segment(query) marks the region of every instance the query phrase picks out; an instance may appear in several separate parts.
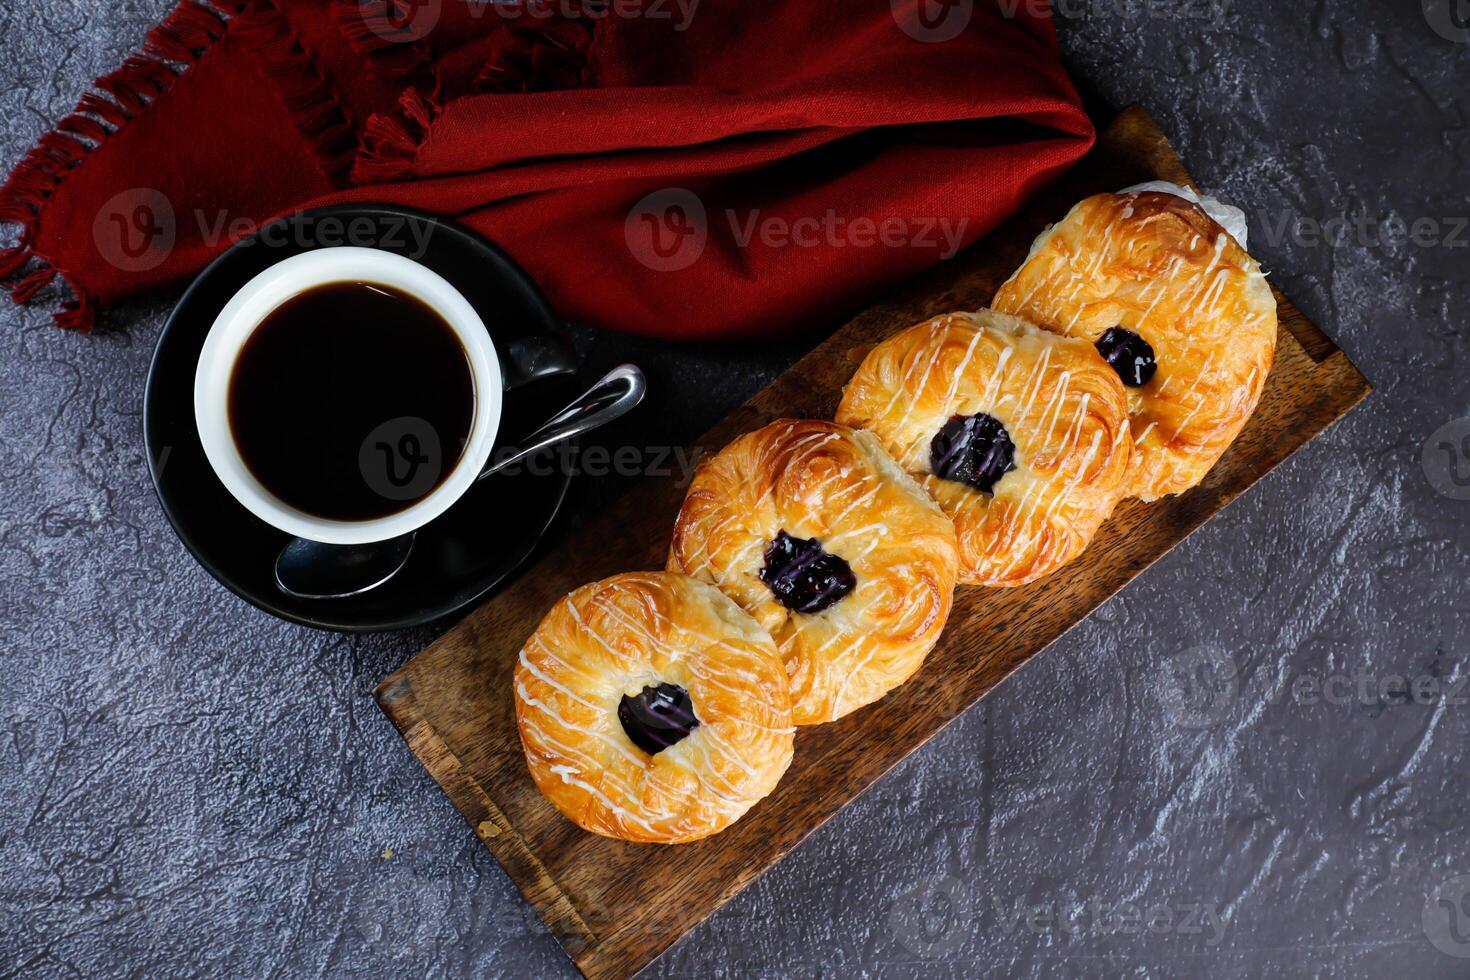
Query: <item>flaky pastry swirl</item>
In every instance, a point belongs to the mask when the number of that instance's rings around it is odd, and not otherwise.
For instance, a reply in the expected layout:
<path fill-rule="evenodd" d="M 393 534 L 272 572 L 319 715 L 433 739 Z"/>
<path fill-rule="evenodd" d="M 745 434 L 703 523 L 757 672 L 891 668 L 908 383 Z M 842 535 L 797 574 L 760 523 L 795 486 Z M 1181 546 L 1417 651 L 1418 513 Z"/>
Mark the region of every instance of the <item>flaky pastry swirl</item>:
<path fill-rule="evenodd" d="M 846 387 L 836 416 L 839 422 L 872 430 L 904 468 L 915 475 L 957 527 L 961 583 L 1018 587 L 1051 573 L 1082 552 L 1121 497 L 1126 484 L 1130 451 L 1126 397 L 1120 380 L 1089 343 L 1053 334 L 1013 317 L 983 310 L 945 315 L 907 329 L 872 349 Z M 1014 446 L 1014 468 L 1004 473 L 988 492 L 935 474 L 932 463 L 934 439 L 950 420 L 985 414 L 1001 423 Z"/>
<path fill-rule="evenodd" d="M 781 420 L 735 440 L 699 468 L 677 520 L 668 566 L 714 583 L 760 622 L 775 639 L 790 677 L 795 724 L 804 725 L 835 720 L 883 696 L 915 673 L 936 641 L 950 613 L 957 561 L 953 526 L 923 490 L 898 467 L 871 435 L 823 420 Z M 793 538 L 811 541 L 849 565 L 856 587 L 830 607 L 808 614 L 784 606 L 761 576 L 772 541 L 783 531 Z"/>
<path fill-rule="evenodd" d="M 689 577 L 667 572 L 626 573 L 583 586 L 556 603 L 521 650 L 514 674 L 516 717 L 530 772 L 539 790 L 568 818 L 588 831 L 632 841 L 678 843 L 700 839 L 727 827 L 773 790 L 792 760 L 794 734 L 785 669 L 768 633 L 715 588 Z M 660 684 L 676 685 L 687 692 L 699 724 L 685 737 L 652 755 L 631 740 L 617 713 L 623 698 Z"/>
<path fill-rule="evenodd" d="M 1140 335 L 1153 349 L 1158 369 L 1149 381 L 1128 391 L 1136 455 L 1129 493 L 1148 501 L 1187 490 L 1200 482 L 1244 426 L 1258 402 L 1274 358 L 1277 329 L 1276 303 L 1259 266 L 1228 233 L 1194 203 L 1168 193 L 1101 194 L 1082 201 L 1059 223 L 1037 238 L 1025 263 L 998 292 L 992 306 L 1065 334 L 1097 342 L 1110 328 L 1121 327 Z"/>

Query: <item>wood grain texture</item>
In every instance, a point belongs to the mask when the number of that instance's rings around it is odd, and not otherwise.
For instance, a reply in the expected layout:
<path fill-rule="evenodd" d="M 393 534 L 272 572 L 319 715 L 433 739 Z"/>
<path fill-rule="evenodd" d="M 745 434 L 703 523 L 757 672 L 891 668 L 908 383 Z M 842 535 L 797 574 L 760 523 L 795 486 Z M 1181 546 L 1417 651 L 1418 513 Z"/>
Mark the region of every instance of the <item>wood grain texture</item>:
<path fill-rule="evenodd" d="M 1369 384 L 1338 348 L 1278 294 L 1282 327 L 1276 363 L 1255 416 L 1203 484 L 1186 494 L 1153 504 L 1125 501 L 1082 557 L 1049 579 L 1015 590 L 960 589 L 946 633 L 919 674 L 888 697 L 834 724 L 799 730 L 794 763 L 777 791 L 726 832 L 697 843 L 672 847 L 623 843 L 585 833 L 560 816 L 537 792 L 527 772 L 515 728 L 510 676 L 519 647 L 554 601 L 583 583 L 621 571 L 660 568 L 683 492 L 672 478 L 647 480 L 377 688 L 378 701 L 419 757 L 514 880 L 581 971 L 588 977 L 624 977 L 636 972 L 744 887 L 939 730 L 1365 396 Z M 777 417 L 830 416 L 863 350 L 915 322 L 946 311 L 986 306 L 999 284 L 1020 264 L 1033 237 L 1083 196 L 1151 178 L 1191 182 L 1166 139 L 1142 109 L 1122 112 L 1101 136 L 1097 148 L 1039 203 L 974 247 L 850 322 L 697 442 L 707 452 Z"/>

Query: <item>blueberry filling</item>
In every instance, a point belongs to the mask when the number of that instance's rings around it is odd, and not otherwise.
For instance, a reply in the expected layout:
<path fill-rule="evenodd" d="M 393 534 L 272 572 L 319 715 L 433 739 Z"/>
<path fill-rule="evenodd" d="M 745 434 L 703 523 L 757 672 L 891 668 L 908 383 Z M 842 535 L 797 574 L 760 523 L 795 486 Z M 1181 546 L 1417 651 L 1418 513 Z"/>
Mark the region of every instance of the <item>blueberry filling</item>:
<path fill-rule="evenodd" d="M 1132 387 L 1139 387 L 1146 384 L 1155 374 L 1157 367 L 1154 352 L 1150 344 L 1139 335 L 1122 327 L 1113 327 L 1106 330 L 1094 345 L 1107 363 L 1113 367 L 1125 385 Z"/>
<path fill-rule="evenodd" d="M 972 416 L 953 416 L 930 441 L 930 460 L 932 472 L 944 479 L 965 484 L 982 492 L 993 493 L 996 483 L 1007 473 L 1015 469 L 1015 445 L 1002 423 L 988 414 L 978 413 Z"/>
<path fill-rule="evenodd" d="M 767 546 L 764 552 L 765 563 L 758 575 L 781 605 L 796 612 L 807 614 L 818 613 L 839 601 L 856 587 L 856 579 L 848 563 L 840 557 L 826 552 L 815 538 L 809 540 L 792 537 L 783 530 Z"/>
<path fill-rule="evenodd" d="M 623 695 L 618 708 L 618 717 L 626 734 L 637 746 L 650 754 L 655 754 L 687 737 L 700 724 L 694 714 L 689 694 L 681 687 L 663 682 L 657 686 L 647 686 L 636 696 Z"/>

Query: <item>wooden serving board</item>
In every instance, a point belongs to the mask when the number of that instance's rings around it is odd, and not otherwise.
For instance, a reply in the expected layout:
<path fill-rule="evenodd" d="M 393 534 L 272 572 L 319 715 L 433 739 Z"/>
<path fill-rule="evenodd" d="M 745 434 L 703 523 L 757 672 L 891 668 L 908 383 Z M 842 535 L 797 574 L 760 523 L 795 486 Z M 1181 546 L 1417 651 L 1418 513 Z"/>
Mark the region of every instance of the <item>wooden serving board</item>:
<path fill-rule="evenodd" d="M 497 858 L 586 977 L 627 977 L 645 966 L 1001 681 L 1363 398 L 1371 387 L 1345 355 L 1278 293 L 1281 327 L 1276 363 L 1258 409 L 1240 437 L 1199 488 L 1155 504 L 1126 501 L 1082 557 L 1049 579 L 1015 590 L 960 588 L 947 629 L 919 674 L 888 697 L 834 724 L 799 730 L 794 763 L 775 792 L 724 833 L 696 843 L 671 847 L 620 842 L 580 831 L 542 798 L 529 777 L 515 727 L 511 677 L 518 649 L 553 603 L 577 586 L 620 571 L 661 568 L 683 491 L 670 480 L 648 479 L 378 687 L 377 699 L 410 746 Z M 987 306 L 1000 283 L 1021 263 L 1034 236 L 1083 196 L 1153 178 L 1191 182 L 1163 134 L 1141 108 L 1123 111 L 1103 133 L 1095 150 L 1037 205 L 903 293 L 851 321 L 698 441 L 705 452 L 779 417 L 830 417 L 862 351 L 930 315 Z"/>

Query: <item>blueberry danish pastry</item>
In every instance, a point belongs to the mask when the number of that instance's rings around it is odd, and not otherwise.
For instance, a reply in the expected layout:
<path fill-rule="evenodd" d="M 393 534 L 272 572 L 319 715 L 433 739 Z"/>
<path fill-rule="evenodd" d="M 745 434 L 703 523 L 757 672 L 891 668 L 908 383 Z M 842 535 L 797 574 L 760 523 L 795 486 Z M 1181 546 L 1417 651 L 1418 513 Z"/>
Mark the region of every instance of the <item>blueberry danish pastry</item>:
<path fill-rule="evenodd" d="M 914 674 L 937 639 L 950 613 L 957 563 L 954 527 L 931 499 L 885 452 L 873 435 L 821 420 L 781 420 L 739 438 L 699 468 L 677 520 L 668 567 L 715 584 L 758 620 L 774 637 L 790 678 L 794 723 L 802 725 L 832 721 L 878 699 Z"/>
<path fill-rule="evenodd" d="M 1277 325 L 1276 303 L 1258 263 L 1199 204 L 1171 192 L 1137 191 L 1089 197 L 1035 241 L 1024 265 L 999 289 L 993 307 L 1094 344 L 1128 389 L 1135 458 L 1129 494 L 1150 501 L 1196 486 L 1242 429 L 1257 404 L 1274 359 Z"/>
<path fill-rule="evenodd" d="M 573 822 L 590 832 L 632 841 L 682 844 L 722 831 L 773 790 L 792 760 L 794 738 L 789 691 L 783 665 L 769 634 L 717 589 L 686 576 L 664 572 L 620 574 L 579 588 L 553 606 L 521 651 L 514 675 L 516 717 L 530 772 L 540 792 Z"/>
<path fill-rule="evenodd" d="M 1127 403 L 1122 382 L 1089 342 L 1053 334 L 1011 316 L 984 310 L 946 315 L 910 328 L 872 349 L 844 390 L 836 420 L 872 431 L 900 464 L 917 478 L 954 522 L 958 537 L 961 583 L 991 586 L 1021 586 L 1049 574 L 1080 554 L 1125 492 L 1130 458 Z"/>

